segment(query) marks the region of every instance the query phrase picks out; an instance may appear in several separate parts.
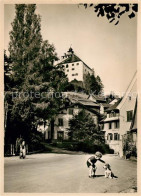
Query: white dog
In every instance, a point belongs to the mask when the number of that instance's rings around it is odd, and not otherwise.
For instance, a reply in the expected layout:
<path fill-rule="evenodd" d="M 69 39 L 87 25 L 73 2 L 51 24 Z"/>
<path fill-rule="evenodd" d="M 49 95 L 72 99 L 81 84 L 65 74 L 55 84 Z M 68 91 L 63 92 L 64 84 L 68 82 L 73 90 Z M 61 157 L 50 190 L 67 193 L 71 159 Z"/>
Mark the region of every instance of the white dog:
<path fill-rule="evenodd" d="M 114 175 L 112 171 L 111 172 L 111 168 L 110 165 L 106 163 L 103 168 L 105 169 L 105 178 L 110 178 L 110 179 L 114 178 Z"/>

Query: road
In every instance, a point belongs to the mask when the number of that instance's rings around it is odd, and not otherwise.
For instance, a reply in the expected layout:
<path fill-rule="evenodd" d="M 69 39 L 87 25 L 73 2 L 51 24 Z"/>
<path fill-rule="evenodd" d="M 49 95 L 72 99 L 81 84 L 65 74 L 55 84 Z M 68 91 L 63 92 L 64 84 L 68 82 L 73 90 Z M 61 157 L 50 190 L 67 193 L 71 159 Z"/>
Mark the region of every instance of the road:
<path fill-rule="evenodd" d="M 100 161 L 96 163 L 98 169 L 96 175 L 98 176 L 94 179 L 88 178 L 88 169 L 86 166 L 86 160 L 92 155 L 86 154 L 81 154 L 77 155 L 73 154 L 52 154 L 40 154 L 28 155 L 26 159 L 20 159 L 17 157 L 5 157 L 5 167 L 4 174 L 5 172 L 4 187 L 4 192 L 29 193 L 103 193 L 134 192 L 137 185 L 137 166 L 135 161 L 129 161 L 122 159 L 117 156 L 113 155 L 104 155 L 103 160 L 110 164 L 113 172 L 119 178 L 115 179 L 106 179 L 104 176 L 104 172 L 103 165 Z"/>

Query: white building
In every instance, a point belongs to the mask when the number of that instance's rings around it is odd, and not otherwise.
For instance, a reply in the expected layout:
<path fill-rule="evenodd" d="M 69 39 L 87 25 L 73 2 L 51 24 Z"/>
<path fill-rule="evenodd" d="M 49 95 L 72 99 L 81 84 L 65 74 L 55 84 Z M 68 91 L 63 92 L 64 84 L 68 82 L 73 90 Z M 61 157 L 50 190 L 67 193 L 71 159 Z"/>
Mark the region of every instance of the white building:
<path fill-rule="evenodd" d="M 55 119 L 54 126 L 54 130 L 53 139 L 56 140 L 67 140 L 68 138 L 68 134 L 69 124 L 70 118 L 71 120 L 73 116 L 78 114 L 82 109 L 85 109 L 85 112 L 91 114 L 92 118 L 93 116 L 94 122 L 98 127 L 98 115 L 96 111 L 92 110 L 91 110 L 88 108 L 83 107 L 81 104 L 77 103 L 75 104 L 73 104 L 70 106 L 61 110 L 60 111 L 56 117 Z M 45 139 L 51 139 L 51 126 L 49 126 L 48 131 L 48 133 L 49 134 L 45 135 L 49 137 Z"/>
<path fill-rule="evenodd" d="M 67 54 L 66 54 L 62 57 L 62 61 L 56 65 L 63 65 L 65 74 L 67 75 L 69 82 L 76 79 L 78 81 L 84 81 L 84 76 L 88 74 L 89 73 L 90 75 L 93 74 L 93 70 L 80 59 L 74 52 L 72 48 L 69 48 L 69 50 Z"/>
<path fill-rule="evenodd" d="M 67 140 L 68 138 L 68 132 L 69 124 L 70 118 L 71 120 L 73 116 L 79 114 L 77 113 L 83 109 L 84 109 L 86 113 L 90 114 L 92 116 L 95 125 L 99 126 L 99 121 L 100 121 L 102 116 L 103 116 L 100 112 L 100 103 L 97 102 L 97 98 L 93 98 L 90 96 L 85 94 L 70 92 L 66 92 L 65 95 L 69 101 L 67 105 L 69 105 L 68 106 L 62 109 L 61 108 L 58 114 L 56 114 L 56 115 L 54 123 L 54 132 L 53 137 L 52 139 L 51 126 L 51 121 L 48 128 L 46 132 L 46 139 L 63 140 Z M 101 102 L 103 101 L 104 103 L 104 101 L 101 97 Z"/>
<path fill-rule="evenodd" d="M 134 113 L 137 96 L 137 73 L 135 73 L 122 99 L 122 100 L 117 101 L 115 104 L 108 109 L 106 110 L 107 114 L 106 118 L 100 123 L 104 124 L 102 129 L 105 133 L 105 141 L 108 145 L 109 143 L 110 148 L 114 150 L 115 153 L 119 153 L 120 157 L 121 157 L 124 155 L 123 150 L 124 148 L 123 143 L 123 139 L 126 134 L 130 131 Z M 135 132 L 134 137 L 136 137 L 136 133 Z"/>
<path fill-rule="evenodd" d="M 128 87 L 122 100 L 118 106 L 117 109 L 119 109 L 120 113 L 119 119 L 120 121 L 120 128 L 119 130 L 122 138 L 130 129 L 133 118 L 133 115 L 135 107 L 137 95 L 137 72 L 136 72 L 133 77 Z M 123 155 L 123 144 L 121 139 L 120 148 L 120 153 L 119 151 L 121 158 Z"/>
<path fill-rule="evenodd" d="M 119 110 L 117 109 L 118 103 L 119 105 L 120 100 L 117 102 L 109 108 L 106 111 L 106 118 L 100 122 L 103 124 L 103 128 L 102 129 L 105 133 L 105 143 L 109 145 L 110 148 L 114 150 L 114 153 L 119 153 L 119 147 L 120 135 L 120 131 L 119 114 Z"/>

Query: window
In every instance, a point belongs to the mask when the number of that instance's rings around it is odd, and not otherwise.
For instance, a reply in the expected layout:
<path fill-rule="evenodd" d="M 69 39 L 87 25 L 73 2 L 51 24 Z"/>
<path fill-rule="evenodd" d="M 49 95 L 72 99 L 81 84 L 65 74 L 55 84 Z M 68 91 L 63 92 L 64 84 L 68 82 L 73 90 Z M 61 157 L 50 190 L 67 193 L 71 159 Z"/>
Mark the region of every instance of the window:
<path fill-rule="evenodd" d="M 133 111 L 127 111 L 127 122 L 128 122 L 132 121 L 133 115 Z"/>
<path fill-rule="evenodd" d="M 66 64 L 66 68 L 68 68 L 68 64 Z"/>
<path fill-rule="evenodd" d="M 111 133 L 110 132 L 107 136 L 107 140 L 113 140 L 113 134 Z"/>
<path fill-rule="evenodd" d="M 69 69 L 66 71 L 69 72 Z"/>
<path fill-rule="evenodd" d="M 115 126 L 114 127 L 115 129 L 119 128 L 119 122 L 115 122 L 114 124 Z"/>
<path fill-rule="evenodd" d="M 112 113 L 110 113 L 109 115 L 110 119 L 112 117 Z"/>
<path fill-rule="evenodd" d="M 74 75 L 78 76 L 78 73 L 77 73 Z"/>
<path fill-rule="evenodd" d="M 74 64 L 71 65 L 74 66 Z"/>
<path fill-rule="evenodd" d="M 69 108 L 69 114 L 72 115 L 73 115 L 73 109 L 71 108 Z"/>
<path fill-rule="evenodd" d="M 112 123 L 109 123 L 109 129 L 112 129 Z"/>
<path fill-rule="evenodd" d="M 110 119 L 112 117 L 116 117 L 116 114 L 113 110 L 109 115 Z"/>
<path fill-rule="evenodd" d="M 101 124 L 100 129 L 100 130 L 104 130 L 104 124 Z"/>
<path fill-rule="evenodd" d="M 79 63 L 76 64 L 79 65 Z"/>
<path fill-rule="evenodd" d="M 113 134 L 111 132 L 110 136 L 110 140 L 113 140 Z"/>
<path fill-rule="evenodd" d="M 75 74 L 72 74 L 73 77 Z"/>
<path fill-rule="evenodd" d="M 114 140 L 119 140 L 119 137 L 118 133 L 114 133 Z"/>
<path fill-rule="evenodd" d="M 72 70 L 75 70 L 73 67 Z"/>
<path fill-rule="evenodd" d="M 128 96 L 129 102 L 131 100 L 131 96 Z"/>
<path fill-rule="evenodd" d="M 58 124 L 59 126 L 63 126 L 63 119 L 61 118 L 58 119 Z"/>

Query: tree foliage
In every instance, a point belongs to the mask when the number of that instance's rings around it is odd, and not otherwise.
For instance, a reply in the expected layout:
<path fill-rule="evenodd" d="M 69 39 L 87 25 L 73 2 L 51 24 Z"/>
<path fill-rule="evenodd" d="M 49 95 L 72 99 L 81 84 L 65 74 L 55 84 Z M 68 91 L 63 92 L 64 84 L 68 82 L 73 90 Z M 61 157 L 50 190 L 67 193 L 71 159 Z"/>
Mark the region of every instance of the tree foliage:
<path fill-rule="evenodd" d="M 5 87 L 4 85 L 5 91 L 6 91 L 10 90 L 11 82 L 12 82 L 11 73 L 12 69 L 10 65 L 11 63 L 11 59 L 7 56 L 6 51 L 5 49 L 4 54 L 4 77 Z"/>
<path fill-rule="evenodd" d="M 70 125 L 69 131 L 69 135 L 70 139 L 75 140 L 73 141 L 84 142 L 91 142 L 95 144 L 98 144 L 104 141 L 103 133 L 99 130 L 98 126 L 94 123 L 94 120 L 92 116 L 83 109 L 78 114 L 78 115 L 73 116 L 73 117 L 69 122 L 69 127 Z"/>
<path fill-rule="evenodd" d="M 90 4 L 84 3 L 86 4 L 83 4 L 85 8 L 92 7 L 94 8 L 94 12 L 96 12 L 98 17 L 101 16 L 101 17 L 105 16 L 109 21 L 110 23 L 113 22 L 114 22 L 116 26 L 118 24 L 120 19 L 123 14 L 127 13 L 129 18 L 131 19 L 135 17 L 137 12 L 138 12 L 138 4 L 113 4 L 115 3 L 111 4 Z"/>
<path fill-rule="evenodd" d="M 86 76 L 85 74 L 84 81 L 84 86 L 86 90 L 86 91 L 88 94 L 92 93 L 97 95 L 101 93 L 102 93 L 104 87 L 101 80 L 99 76 L 95 76 L 95 74 L 89 75 L 91 74 L 87 74 Z"/>
<path fill-rule="evenodd" d="M 47 41 L 48 40 L 43 41 L 41 33 L 41 20 L 40 16 L 36 14 L 36 4 L 16 4 L 15 7 L 16 14 L 13 22 L 12 23 L 12 30 L 10 33 L 10 37 L 9 50 L 11 63 L 12 73 L 10 77 L 13 79 L 11 86 L 10 98 L 7 97 L 5 101 L 9 104 L 8 118 L 7 135 L 12 136 L 13 140 L 20 136 L 20 135 L 26 139 L 30 137 L 31 133 L 37 130 L 37 125 L 41 118 L 44 121 L 53 117 L 58 110 L 60 105 L 63 104 L 58 97 L 53 96 L 49 96 L 49 92 L 55 93 L 56 91 L 59 92 L 63 91 L 67 82 L 67 79 L 63 71 L 57 67 L 54 67 L 53 64 L 57 57 L 54 46 Z M 5 63 L 6 61 L 6 55 L 5 57 Z M 6 65 L 5 70 L 6 72 Z"/>

